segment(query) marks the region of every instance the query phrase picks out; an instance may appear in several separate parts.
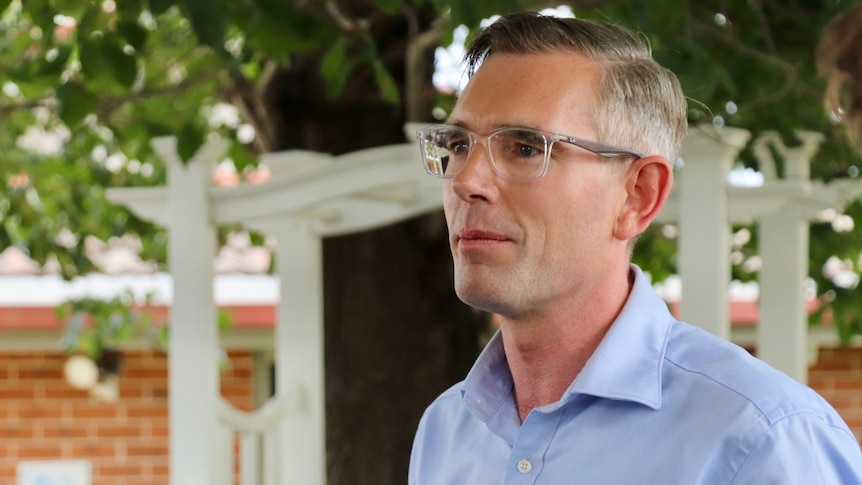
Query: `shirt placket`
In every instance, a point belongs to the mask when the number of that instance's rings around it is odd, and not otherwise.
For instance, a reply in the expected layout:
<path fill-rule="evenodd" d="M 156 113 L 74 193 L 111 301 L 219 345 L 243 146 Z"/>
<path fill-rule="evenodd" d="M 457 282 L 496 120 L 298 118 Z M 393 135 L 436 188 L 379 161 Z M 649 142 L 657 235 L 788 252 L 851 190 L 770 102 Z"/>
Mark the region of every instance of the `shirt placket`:
<path fill-rule="evenodd" d="M 539 483 L 538 480 L 544 466 L 544 459 L 559 426 L 562 414 L 559 409 L 554 412 L 548 413 L 536 411 L 531 412 L 521 427 L 511 453 L 505 474 L 504 485 L 531 485 Z"/>

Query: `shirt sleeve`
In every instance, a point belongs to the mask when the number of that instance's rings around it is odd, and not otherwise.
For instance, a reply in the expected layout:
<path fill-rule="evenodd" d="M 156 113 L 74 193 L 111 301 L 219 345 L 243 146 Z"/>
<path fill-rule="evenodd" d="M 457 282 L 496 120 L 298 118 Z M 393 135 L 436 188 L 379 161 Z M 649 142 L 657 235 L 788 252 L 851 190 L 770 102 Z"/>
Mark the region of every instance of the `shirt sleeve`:
<path fill-rule="evenodd" d="M 862 452 L 858 441 L 845 427 L 829 422 L 822 416 L 811 413 L 799 413 L 784 418 L 772 424 L 755 444 L 732 481 L 731 485 L 811 485 L 862 484 Z"/>

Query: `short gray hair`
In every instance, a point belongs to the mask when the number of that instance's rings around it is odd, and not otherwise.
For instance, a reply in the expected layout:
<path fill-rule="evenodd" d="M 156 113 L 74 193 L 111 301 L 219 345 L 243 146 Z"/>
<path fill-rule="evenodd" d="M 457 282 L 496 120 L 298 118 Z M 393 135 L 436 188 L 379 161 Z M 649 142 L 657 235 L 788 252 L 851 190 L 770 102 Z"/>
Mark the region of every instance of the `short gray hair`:
<path fill-rule="evenodd" d="M 677 159 L 687 130 L 686 100 L 676 76 L 653 59 L 650 46 L 644 38 L 625 28 L 614 24 L 581 19 L 551 17 L 532 12 L 522 12 L 502 17 L 480 32 L 469 44 L 464 58 L 467 64 L 468 76 L 472 76 L 485 58 L 497 52 L 515 54 L 533 54 L 566 50 L 578 53 L 594 61 L 603 72 L 595 108 L 594 127 L 602 142 L 626 147 L 650 155 L 660 155 L 673 162 Z"/>

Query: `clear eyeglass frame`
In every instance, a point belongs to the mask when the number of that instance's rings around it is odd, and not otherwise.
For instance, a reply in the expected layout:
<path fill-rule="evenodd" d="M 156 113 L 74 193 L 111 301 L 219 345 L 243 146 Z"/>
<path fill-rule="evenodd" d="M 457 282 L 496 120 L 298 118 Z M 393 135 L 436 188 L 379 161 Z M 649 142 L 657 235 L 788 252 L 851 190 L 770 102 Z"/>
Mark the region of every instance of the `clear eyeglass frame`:
<path fill-rule="evenodd" d="M 631 157 L 638 159 L 643 158 L 642 154 L 633 150 L 567 135 L 559 134 L 526 127 L 500 127 L 484 135 L 480 135 L 462 126 L 443 124 L 426 126 L 416 132 L 420 147 L 422 165 L 428 174 L 437 178 L 447 179 L 455 177 L 462 170 L 474 147 L 480 144 L 484 145 L 494 172 L 510 179 L 529 180 L 541 178 L 547 172 L 553 145 L 557 142 L 564 142 L 581 148 L 604 158 Z"/>

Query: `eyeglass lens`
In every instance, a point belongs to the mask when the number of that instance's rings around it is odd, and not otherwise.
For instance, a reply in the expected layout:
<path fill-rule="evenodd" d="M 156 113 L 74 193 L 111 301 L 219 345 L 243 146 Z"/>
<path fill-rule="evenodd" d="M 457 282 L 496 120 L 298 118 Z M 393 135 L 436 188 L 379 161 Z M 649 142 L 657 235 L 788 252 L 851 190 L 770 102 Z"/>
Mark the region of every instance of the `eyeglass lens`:
<path fill-rule="evenodd" d="M 422 133 L 421 141 L 426 168 L 431 175 L 450 178 L 456 176 L 465 165 L 474 145 L 484 142 L 489 150 L 492 164 L 497 172 L 510 177 L 519 178 L 535 178 L 542 175 L 546 162 L 546 154 L 549 144 L 546 135 L 534 131 L 520 128 L 512 128 L 495 131 L 486 137 L 479 137 L 464 129 L 456 127 L 437 127 Z"/>

